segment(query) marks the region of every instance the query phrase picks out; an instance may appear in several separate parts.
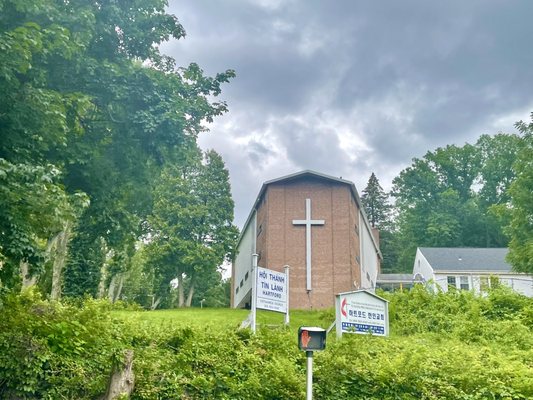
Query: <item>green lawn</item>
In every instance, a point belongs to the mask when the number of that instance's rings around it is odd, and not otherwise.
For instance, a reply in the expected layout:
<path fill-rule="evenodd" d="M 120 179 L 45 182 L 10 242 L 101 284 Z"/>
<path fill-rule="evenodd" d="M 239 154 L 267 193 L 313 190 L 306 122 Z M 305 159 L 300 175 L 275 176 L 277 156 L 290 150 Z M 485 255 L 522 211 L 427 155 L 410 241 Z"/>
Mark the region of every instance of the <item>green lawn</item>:
<path fill-rule="evenodd" d="M 119 318 L 137 322 L 143 325 L 147 324 L 157 326 L 219 326 L 239 327 L 242 321 L 246 319 L 250 311 L 241 309 L 211 308 L 185 308 L 181 309 L 146 311 L 113 311 L 114 315 Z M 311 311 L 295 310 L 290 312 L 290 329 L 296 331 L 301 326 L 319 326 L 327 329 L 334 320 L 334 310 L 320 311 Z M 282 326 L 284 321 L 284 314 L 273 312 L 258 310 L 257 315 L 257 320 L 258 328 L 265 327 L 274 328 Z"/>

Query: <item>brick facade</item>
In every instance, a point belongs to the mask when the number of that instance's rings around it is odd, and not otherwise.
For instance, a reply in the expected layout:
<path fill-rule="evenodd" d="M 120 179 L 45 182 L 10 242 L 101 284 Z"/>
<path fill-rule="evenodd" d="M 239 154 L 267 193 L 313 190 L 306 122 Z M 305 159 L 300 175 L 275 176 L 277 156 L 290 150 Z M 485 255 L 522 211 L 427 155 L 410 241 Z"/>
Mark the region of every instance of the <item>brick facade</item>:
<path fill-rule="evenodd" d="M 303 173 L 290 179 L 273 181 L 264 185 L 254 207 L 256 211 L 256 251 L 259 255 L 259 266 L 282 272 L 285 264 L 290 266 L 290 309 L 320 309 L 334 306 L 335 295 L 339 293 L 354 290 L 360 287 L 361 279 L 359 225 L 365 221 L 359 221 L 360 215 L 355 187 L 350 182 L 337 179 L 325 179 L 321 174 Z M 324 220 L 324 225 L 311 227 L 312 253 L 312 290 L 308 292 L 306 288 L 306 226 L 292 224 L 295 219 L 303 220 L 306 216 L 306 199 L 311 199 L 311 213 L 312 219 Z"/>

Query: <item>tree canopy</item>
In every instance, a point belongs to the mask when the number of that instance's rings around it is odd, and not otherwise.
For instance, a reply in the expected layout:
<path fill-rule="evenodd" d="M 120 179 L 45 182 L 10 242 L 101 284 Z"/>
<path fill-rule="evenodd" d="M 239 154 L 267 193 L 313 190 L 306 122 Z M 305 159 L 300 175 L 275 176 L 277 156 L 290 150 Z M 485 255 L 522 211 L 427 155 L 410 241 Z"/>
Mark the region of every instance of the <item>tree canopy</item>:
<path fill-rule="evenodd" d="M 119 1 L 4 0 L 0 2 L 0 120 L 2 135 L 0 145 L 0 180 L 2 184 L 0 203 L 0 279 L 6 287 L 15 287 L 20 284 L 20 272 L 45 284 L 59 284 L 46 277 L 65 268 L 64 292 L 71 295 L 109 295 L 130 267 L 136 241 L 145 235 L 153 201 L 152 184 L 168 166 L 186 166 L 191 154 L 197 152 L 196 139 L 214 117 L 227 111 L 226 103 L 216 100 L 222 85 L 235 75 L 232 69 L 208 78 L 196 63 L 182 69 L 177 67 L 173 59 L 160 53 L 158 45 L 171 38 L 181 39 L 186 32 L 175 16 L 165 13 L 165 0 Z"/>
<path fill-rule="evenodd" d="M 428 152 L 422 159 L 414 158 L 411 166 L 405 169 L 394 179 L 392 194 L 395 198 L 398 217 L 396 222 L 399 230 L 397 242 L 401 251 L 399 258 L 400 267 L 406 271 L 411 269 L 416 247 L 424 246 L 435 247 L 507 247 L 508 239 L 504 232 L 506 210 L 509 199 L 509 187 L 515 176 L 513 166 L 520 148 L 522 139 L 518 135 L 498 134 L 493 136 L 483 135 L 474 145 L 466 144 L 461 147 L 451 145 Z"/>
<path fill-rule="evenodd" d="M 509 245 L 509 260 L 516 270 L 523 272 L 533 273 L 533 122 L 527 124 L 522 121 L 517 123 L 517 127 L 524 135 L 523 142 L 516 161 L 514 165 L 514 170 L 516 174 L 516 178 L 510 187 L 509 193 L 511 197 L 511 219 L 508 231 L 511 239 Z"/>

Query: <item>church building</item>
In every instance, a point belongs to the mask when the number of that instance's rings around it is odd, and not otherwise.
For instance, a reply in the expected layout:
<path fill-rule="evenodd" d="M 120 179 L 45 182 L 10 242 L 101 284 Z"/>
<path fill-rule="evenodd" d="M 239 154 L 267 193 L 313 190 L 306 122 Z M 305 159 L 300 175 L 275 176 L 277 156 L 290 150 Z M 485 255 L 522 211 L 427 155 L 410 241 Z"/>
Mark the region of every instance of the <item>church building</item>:
<path fill-rule="evenodd" d="M 312 171 L 308 170 L 268 181 L 263 184 L 241 233 L 232 270 L 232 306 L 236 308 L 249 307 L 251 302 L 252 272 L 252 254 L 258 254 L 258 266 L 282 272 L 285 265 L 289 265 L 289 301 L 291 309 L 317 309 L 333 307 L 336 294 L 359 289 L 374 290 L 380 267 L 381 256 L 377 231 L 373 231 L 365 214 L 355 186 L 352 182 Z"/>

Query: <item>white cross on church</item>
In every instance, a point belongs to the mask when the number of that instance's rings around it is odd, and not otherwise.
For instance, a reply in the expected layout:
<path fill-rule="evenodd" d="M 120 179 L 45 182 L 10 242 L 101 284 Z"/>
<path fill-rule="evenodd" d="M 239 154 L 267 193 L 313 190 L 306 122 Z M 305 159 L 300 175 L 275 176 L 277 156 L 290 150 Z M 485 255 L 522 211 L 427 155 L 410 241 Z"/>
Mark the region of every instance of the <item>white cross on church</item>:
<path fill-rule="evenodd" d="M 292 220 L 293 225 L 305 225 L 306 229 L 306 275 L 307 291 L 311 291 L 312 287 L 311 282 L 311 257 L 312 253 L 311 248 L 311 225 L 324 225 L 326 221 L 322 220 L 315 220 L 311 219 L 311 199 L 306 199 L 306 211 L 305 220 Z"/>

